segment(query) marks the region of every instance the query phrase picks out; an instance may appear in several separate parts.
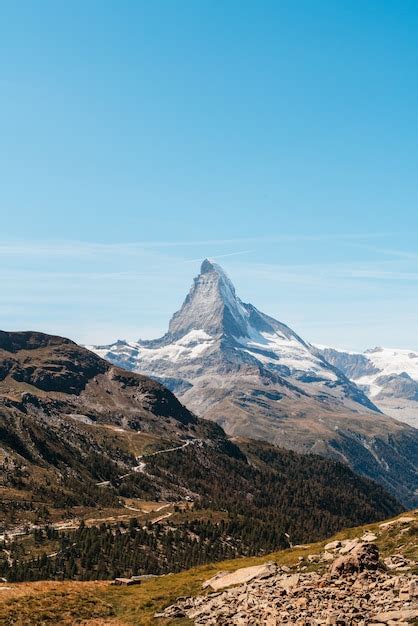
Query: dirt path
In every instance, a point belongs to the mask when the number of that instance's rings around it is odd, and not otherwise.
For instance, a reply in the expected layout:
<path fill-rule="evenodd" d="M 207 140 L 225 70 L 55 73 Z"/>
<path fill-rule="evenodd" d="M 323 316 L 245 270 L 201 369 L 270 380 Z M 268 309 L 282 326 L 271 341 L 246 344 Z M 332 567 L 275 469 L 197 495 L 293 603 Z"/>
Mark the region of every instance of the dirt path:
<path fill-rule="evenodd" d="M 141 459 L 153 457 L 157 455 L 164 454 L 176 451 L 185 448 L 190 445 L 201 445 L 203 442 L 199 439 L 195 439 L 193 440 L 189 440 L 181 445 L 166 449 L 159 450 L 150 454 L 140 455 L 136 457 L 138 465 L 133 467 L 131 471 L 123 475 L 119 476 L 119 480 L 125 478 L 131 475 L 135 472 L 138 473 L 144 473 L 145 471 L 146 463 Z"/>
<path fill-rule="evenodd" d="M 174 514 L 171 512 L 168 513 L 163 515 L 156 518 L 152 520 L 151 519 L 151 524 L 154 524 L 159 522 L 172 516 Z"/>

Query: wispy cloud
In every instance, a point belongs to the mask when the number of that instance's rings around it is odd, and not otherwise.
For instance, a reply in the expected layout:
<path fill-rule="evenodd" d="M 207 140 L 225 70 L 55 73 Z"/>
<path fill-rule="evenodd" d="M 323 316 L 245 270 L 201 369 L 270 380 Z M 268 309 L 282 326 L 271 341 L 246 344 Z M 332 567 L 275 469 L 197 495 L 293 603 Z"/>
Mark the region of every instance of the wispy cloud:
<path fill-rule="evenodd" d="M 381 255 L 388 256 L 403 260 L 418 260 L 418 253 L 405 250 L 394 249 L 392 248 L 374 246 L 359 244 L 354 244 L 357 248 L 373 252 L 375 252 Z"/>
<path fill-rule="evenodd" d="M 207 255 L 207 257 L 211 259 L 216 260 L 229 257 L 243 255 L 255 252 L 255 250 L 247 250 L 243 251 L 240 251 L 228 253 L 217 255 Z M 186 262 L 190 263 L 194 263 L 198 262 L 202 260 L 202 256 L 197 258 L 188 260 Z"/>
<path fill-rule="evenodd" d="M 353 242 L 367 240 L 381 239 L 389 236 L 389 233 L 381 232 L 373 233 L 332 233 L 319 235 L 299 234 L 286 234 L 275 236 L 241 238 L 219 239 L 208 239 L 177 241 L 146 241 L 111 243 L 84 241 L 71 241 L 65 240 L 0 242 L 0 255 L 71 256 L 90 255 L 98 253 L 133 254 L 143 251 L 161 248 L 184 248 L 216 245 L 220 246 L 227 245 L 278 243 L 315 242 L 340 241 Z"/>
<path fill-rule="evenodd" d="M 364 279 L 380 280 L 395 281 L 418 281 L 418 272 L 398 271 L 387 271 L 368 269 L 361 270 L 356 270 L 349 272 L 348 277 Z"/>
<path fill-rule="evenodd" d="M 310 289 L 315 287 L 351 290 L 358 294 L 360 289 L 364 290 L 378 288 L 379 283 L 390 282 L 400 288 L 401 283 L 414 282 L 418 281 L 418 271 L 410 271 L 410 267 L 406 268 L 401 265 L 394 267 L 393 262 L 364 262 L 359 261 L 350 263 L 340 262 L 303 264 L 255 263 L 243 263 L 234 269 L 237 277 L 247 280 L 252 284 L 262 283 L 271 285 L 288 284 L 303 286 Z"/>

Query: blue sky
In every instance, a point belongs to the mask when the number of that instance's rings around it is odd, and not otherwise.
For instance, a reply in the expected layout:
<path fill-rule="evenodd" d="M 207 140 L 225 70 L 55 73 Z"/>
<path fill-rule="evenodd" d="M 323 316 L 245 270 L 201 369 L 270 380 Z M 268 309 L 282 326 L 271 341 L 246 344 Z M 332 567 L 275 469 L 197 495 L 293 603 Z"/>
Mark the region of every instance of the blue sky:
<path fill-rule="evenodd" d="M 179 306 L 203 257 L 216 257 L 233 279 L 240 297 L 290 325 L 309 341 L 356 349 L 382 345 L 418 349 L 418 174 L 418 80 L 418 12 L 416 2 L 247 1 L 77 1 L 2 2 L 0 13 L 1 96 L 0 103 L 0 226 L 0 328 L 36 329 L 63 334 L 86 343 L 157 336 L 165 330 L 171 313 Z"/>

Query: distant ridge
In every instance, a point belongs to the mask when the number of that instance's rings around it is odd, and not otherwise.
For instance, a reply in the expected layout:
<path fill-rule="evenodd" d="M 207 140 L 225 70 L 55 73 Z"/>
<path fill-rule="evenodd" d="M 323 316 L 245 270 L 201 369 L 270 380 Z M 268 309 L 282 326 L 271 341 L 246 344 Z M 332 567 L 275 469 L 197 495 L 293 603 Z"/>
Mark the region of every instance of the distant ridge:
<path fill-rule="evenodd" d="M 372 401 L 384 412 L 391 416 L 416 428 L 418 427 L 418 352 L 411 350 L 377 347 L 367 350 L 362 353 L 350 352 L 329 347 L 318 347 L 321 355 L 340 370 L 363 390 Z"/>

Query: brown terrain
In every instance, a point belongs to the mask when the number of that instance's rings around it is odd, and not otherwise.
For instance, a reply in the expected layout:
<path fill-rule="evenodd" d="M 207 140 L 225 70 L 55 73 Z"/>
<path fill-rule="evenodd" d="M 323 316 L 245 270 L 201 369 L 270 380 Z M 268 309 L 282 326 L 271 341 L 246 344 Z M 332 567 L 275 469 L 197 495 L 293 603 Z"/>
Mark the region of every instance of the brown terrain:
<path fill-rule="evenodd" d="M 0 623 L 6 626 L 47 626 L 82 624 L 90 626 L 159 626 L 197 624 L 239 624 L 243 626 L 264 626 L 333 624 L 342 626 L 377 625 L 398 626 L 417 623 L 418 511 L 411 511 L 396 518 L 363 527 L 347 529 L 320 543 L 298 546 L 261 557 L 239 559 L 201 566 L 176 574 L 156 577 L 130 587 L 115 587 L 106 582 L 78 582 L 0 583 Z"/>

